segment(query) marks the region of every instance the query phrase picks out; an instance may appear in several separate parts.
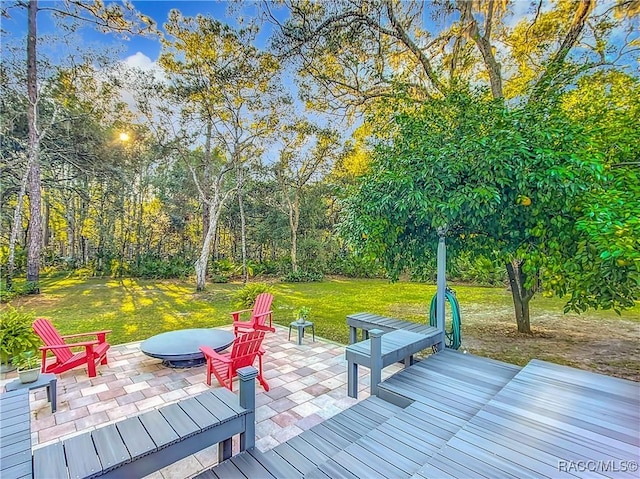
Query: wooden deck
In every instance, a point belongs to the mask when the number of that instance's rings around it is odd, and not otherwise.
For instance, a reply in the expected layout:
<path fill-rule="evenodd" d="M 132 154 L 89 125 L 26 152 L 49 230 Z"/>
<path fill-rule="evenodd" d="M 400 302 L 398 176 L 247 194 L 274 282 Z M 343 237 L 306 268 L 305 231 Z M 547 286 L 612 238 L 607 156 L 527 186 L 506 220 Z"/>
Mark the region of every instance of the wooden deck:
<path fill-rule="evenodd" d="M 321 478 L 442 478 L 605 477 L 638 478 L 637 465 L 640 457 L 640 384 L 534 360 L 523 368 L 446 349 L 394 375 L 379 386 L 379 397 L 371 397 L 265 453 L 253 450 L 242 453 L 202 474 L 199 478 L 289 478 L 298 477 Z"/>

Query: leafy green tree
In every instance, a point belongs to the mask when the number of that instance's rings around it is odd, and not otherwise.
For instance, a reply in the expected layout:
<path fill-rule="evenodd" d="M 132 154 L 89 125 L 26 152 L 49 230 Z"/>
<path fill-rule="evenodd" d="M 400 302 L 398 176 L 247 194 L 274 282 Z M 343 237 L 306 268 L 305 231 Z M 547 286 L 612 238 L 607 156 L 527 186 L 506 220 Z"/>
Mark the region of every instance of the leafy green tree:
<path fill-rule="evenodd" d="M 585 298 L 581 290 L 585 283 L 574 273 L 580 270 L 581 259 L 574 256 L 577 245 L 590 243 L 589 232 L 598 226 L 585 223 L 585 207 L 594 191 L 606 188 L 609 180 L 605 173 L 605 163 L 588 131 L 572 120 L 558 107 L 527 105 L 511 108 L 501 100 L 488 100 L 485 95 L 463 91 L 449 94 L 442 99 L 425 102 L 408 113 L 399 113 L 384 125 L 385 135 L 376 148 L 369 171 L 361 180 L 353 196 L 348 199 L 342 230 L 360 249 L 384 260 L 387 270 L 396 278 L 400 272 L 424 264 L 432 255 L 439 229 L 446 230 L 453 250 L 473 250 L 487 253 L 498 252 L 508 270 L 519 332 L 530 333 L 529 303 L 548 267 L 557 275 L 565 274 L 564 288 L 555 291 Z M 591 306 L 623 308 L 632 304 L 638 293 L 637 277 L 626 274 L 607 276 L 608 269 L 591 268 L 587 283 L 606 282 L 615 295 L 598 297 L 590 294 Z M 567 307 L 580 308 L 586 303 L 571 299 Z M 557 265 L 574 266 L 565 273 Z"/>
<path fill-rule="evenodd" d="M 255 32 L 252 28 L 236 30 L 214 19 L 200 15 L 194 18 L 182 16 L 178 10 L 171 10 L 166 27 L 168 36 L 163 42 L 163 50 L 159 62 L 171 79 L 172 91 L 180 105 L 183 129 L 193 131 L 192 142 L 204 137 L 203 166 L 198 175 L 193 171 L 206 216 L 201 254 L 196 261 L 196 288 L 201 291 L 205 285 L 207 264 L 222 209 L 231 194 L 238 192 L 243 242 L 243 259 L 246 279 L 246 252 L 243 197 L 244 164 L 251 158 L 259 155 L 278 121 L 278 107 L 283 104 L 278 79 L 279 65 L 273 56 L 254 47 L 252 43 Z M 232 172 L 236 173 L 236 185 L 231 188 L 225 179 Z"/>

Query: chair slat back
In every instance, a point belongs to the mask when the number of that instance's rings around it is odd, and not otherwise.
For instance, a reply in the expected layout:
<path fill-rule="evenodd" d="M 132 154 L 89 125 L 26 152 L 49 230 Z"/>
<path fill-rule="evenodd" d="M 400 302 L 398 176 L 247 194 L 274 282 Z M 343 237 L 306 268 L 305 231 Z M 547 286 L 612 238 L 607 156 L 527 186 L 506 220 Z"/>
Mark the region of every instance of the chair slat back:
<path fill-rule="evenodd" d="M 252 312 L 252 320 L 255 324 L 260 326 L 264 325 L 267 318 L 267 315 L 262 314 L 271 310 L 271 306 L 273 301 L 273 295 L 269 293 L 260 293 L 256 298 Z"/>
<path fill-rule="evenodd" d="M 47 346 L 63 345 L 65 342 L 59 333 L 51 323 L 51 322 L 43 318 L 37 318 L 32 325 L 32 326 L 36 334 L 42 339 L 43 343 Z M 61 348 L 52 350 L 53 353 L 60 362 L 64 362 L 70 359 L 73 355 L 72 351 L 68 348 Z"/>
<path fill-rule="evenodd" d="M 236 338 L 233 344 L 231 355 L 232 364 L 231 365 L 233 372 L 240 368 L 253 365 L 255 358 L 259 351 L 265 334 L 265 331 L 255 331 L 243 334 Z"/>

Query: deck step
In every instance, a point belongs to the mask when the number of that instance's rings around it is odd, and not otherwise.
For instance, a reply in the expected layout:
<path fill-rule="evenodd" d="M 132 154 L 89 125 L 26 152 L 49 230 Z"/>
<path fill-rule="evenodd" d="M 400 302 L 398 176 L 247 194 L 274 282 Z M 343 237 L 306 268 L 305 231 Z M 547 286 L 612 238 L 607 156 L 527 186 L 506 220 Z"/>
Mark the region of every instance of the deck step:
<path fill-rule="evenodd" d="M 366 434 L 317 467 L 317 471 L 310 471 L 306 477 L 322 477 L 321 473 L 332 478 L 373 477 L 407 478 L 420 477 L 418 473 L 431 458 L 439 453 L 456 434 L 518 373 L 519 367 L 455 352 L 430 357 L 396 374 L 384 382 L 380 387 L 399 395 L 412 402 L 398 413 L 373 428 Z M 450 361 L 460 366 L 453 371 L 445 364 Z"/>
<path fill-rule="evenodd" d="M 571 477 L 576 474 L 563 464 L 602 464 L 601 468 L 588 471 L 589 476 L 630 478 L 637 477 L 637 472 L 609 466 L 629 457 L 637 457 L 640 446 L 638 421 L 640 408 L 640 387 L 634 382 L 574 369 L 533 359 L 453 436 L 413 475 L 415 479 L 434 477 Z"/>
<path fill-rule="evenodd" d="M 313 472 L 313 477 L 324 479 L 338 475 L 354 479 L 347 469 L 337 463 L 327 469 L 328 473 L 320 471 L 318 467 L 366 435 L 373 429 L 391 419 L 404 410 L 402 408 L 375 397 L 370 397 L 341 412 L 269 451 L 263 453 L 256 449 L 241 453 L 207 471 L 195 477 L 199 479 L 232 478 L 242 477 L 241 473 L 250 478 L 289 478 L 302 477 Z"/>

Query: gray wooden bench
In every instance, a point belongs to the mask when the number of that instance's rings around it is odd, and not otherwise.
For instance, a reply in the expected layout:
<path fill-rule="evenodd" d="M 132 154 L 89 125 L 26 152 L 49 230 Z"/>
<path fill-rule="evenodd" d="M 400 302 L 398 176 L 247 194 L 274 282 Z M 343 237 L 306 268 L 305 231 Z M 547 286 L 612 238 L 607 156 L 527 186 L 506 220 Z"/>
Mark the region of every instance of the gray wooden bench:
<path fill-rule="evenodd" d="M 369 331 L 370 339 L 347 346 L 345 356 L 348 363 L 347 368 L 348 377 L 347 392 L 349 397 L 357 398 L 358 386 L 358 364 L 370 368 L 370 392 L 372 396 L 377 395 L 378 385 L 381 381 L 381 372 L 383 368 L 400 361 L 404 361 L 406 367 L 412 364 L 413 355 L 440 342 L 442 336 L 435 326 L 426 331 L 421 333 L 399 329 L 386 333 L 380 329 L 373 329 Z"/>
<path fill-rule="evenodd" d="M 214 444 L 219 444 L 219 461 L 230 458 L 232 454 L 232 436 L 240 434 L 240 451 L 255 447 L 255 379 L 258 371 L 252 367 L 238 369 L 240 384 L 240 398 L 225 388 L 207 391 L 197 396 L 87 432 L 33 451 L 33 477 L 38 478 L 67 477 L 72 479 L 97 477 L 126 478 L 143 477 Z"/>
<path fill-rule="evenodd" d="M 28 389 L 22 389 L 8 392 L 0 396 L 0 478 L 32 478 L 31 447 L 30 414 L 29 395 Z"/>
<path fill-rule="evenodd" d="M 404 330 L 427 335 L 431 335 L 436 329 L 430 325 L 392 318 L 364 312 L 351 314 L 347 316 L 347 323 L 350 328 L 350 334 L 349 339 L 350 345 L 358 341 L 358 328 L 362 329 L 362 340 L 368 339 L 369 331 L 373 329 L 378 329 L 387 332 L 398 330 Z"/>

